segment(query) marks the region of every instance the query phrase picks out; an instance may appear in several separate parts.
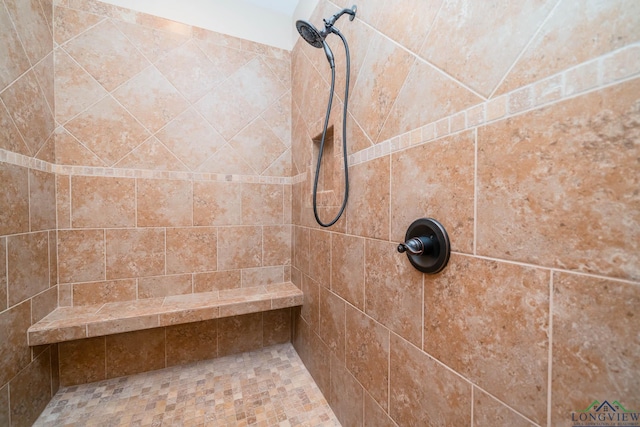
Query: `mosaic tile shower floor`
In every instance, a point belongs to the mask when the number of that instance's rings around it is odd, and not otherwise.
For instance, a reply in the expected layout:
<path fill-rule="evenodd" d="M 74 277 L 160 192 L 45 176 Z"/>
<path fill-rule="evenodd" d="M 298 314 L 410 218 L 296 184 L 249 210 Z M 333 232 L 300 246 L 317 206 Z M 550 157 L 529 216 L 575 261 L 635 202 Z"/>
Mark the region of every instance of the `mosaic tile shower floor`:
<path fill-rule="evenodd" d="M 259 426 L 340 426 L 331 409 L 290 343 L 270 347 L 252 352 L 145 373 L 60 389 L 33 426 Z"/>

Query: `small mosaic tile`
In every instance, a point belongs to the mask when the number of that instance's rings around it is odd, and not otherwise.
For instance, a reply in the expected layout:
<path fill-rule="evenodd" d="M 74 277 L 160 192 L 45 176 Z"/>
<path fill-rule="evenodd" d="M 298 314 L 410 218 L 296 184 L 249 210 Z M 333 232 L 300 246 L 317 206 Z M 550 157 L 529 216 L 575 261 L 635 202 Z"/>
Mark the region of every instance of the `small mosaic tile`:
<path fill-rule="evenodd" d="M 119 378 L 60 389 L 33 426 L 39 427 L 64 426 L 235 426 L 340 426 L 339 422 L 290 343 L 246 353 Z"/>

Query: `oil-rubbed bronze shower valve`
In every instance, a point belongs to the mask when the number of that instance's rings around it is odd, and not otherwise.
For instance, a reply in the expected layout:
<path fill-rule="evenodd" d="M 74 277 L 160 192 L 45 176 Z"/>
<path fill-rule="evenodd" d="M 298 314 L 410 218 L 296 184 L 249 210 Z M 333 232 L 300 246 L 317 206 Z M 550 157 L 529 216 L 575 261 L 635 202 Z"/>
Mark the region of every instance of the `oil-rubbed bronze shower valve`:
<path fill-rule="evenodd" d="M 420 271 L 430 274 L 434 274 L 440 272 L 447 265 L 450 255 L 450 244 L 448 235 L 444 227 L 439 222 L 434 219 L 428 218 L 420 218 L 412 223 L 407 230 L 405 237 L 405 242 L 398 245 L 397 250 L 400 253 L 406 253 L 409 260 L 414 267 Z"/>

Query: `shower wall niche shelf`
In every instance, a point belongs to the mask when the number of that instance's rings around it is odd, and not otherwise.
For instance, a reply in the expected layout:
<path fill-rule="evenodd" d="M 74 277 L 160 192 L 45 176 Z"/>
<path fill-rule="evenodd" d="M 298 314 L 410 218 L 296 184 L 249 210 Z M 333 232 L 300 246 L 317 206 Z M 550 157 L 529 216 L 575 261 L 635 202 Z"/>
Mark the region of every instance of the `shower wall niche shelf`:
<path fill-rule="evenodd" d="M 303 292 L 290 282 L 284 283 L 212 292 L 182 295 L 122 302 L 117 302 L 94 306 L 59 307 L 27 330 L 29 346 L 33 346 L 154 328 L 279 309 L 303 305 Z"/>

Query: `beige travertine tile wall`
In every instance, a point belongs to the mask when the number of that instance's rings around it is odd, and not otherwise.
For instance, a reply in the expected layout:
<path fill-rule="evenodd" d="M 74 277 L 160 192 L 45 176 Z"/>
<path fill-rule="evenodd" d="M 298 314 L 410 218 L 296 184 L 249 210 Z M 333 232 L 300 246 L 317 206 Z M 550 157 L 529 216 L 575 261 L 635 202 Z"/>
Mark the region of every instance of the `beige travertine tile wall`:
<path fill-rule="evenodd" d="M 59 269 L 60 305 L 83 305 L 215 290 L 287 281 L 290 277 L 291 239 L 290 212 L 291 141 L 290 120 L 290 52 L 277 49 L 90 0 L 57 1 L 54 26 L 55 58 L 56 146 Z"/>
<path fill-rule="evenodd" d="M 58 389 L 57 346 L 28 347 L 26 329 L 57 307 L 56 214 L 55 177 L 49 164 L 54 158 L 53 42 L 51 29 L 53 10 L 51 1 L 31 0 L 1 0 L 0 5 L 0 425 L 30 426 Z"/>
<path fill-rule="evenodd" d="M 300 40 L 292 52 L 293 280 L 305 292 L 305 303 L 295 320 L 294 344 L 343 425 L 571 426 L 571 412 L 585 409 L 595 400 L 617 399 L 631 409 L 640 407 L 640 383 L 636 367 L 640 361 L 640 318 L 635 309 L 640 301 L 640 164 L 640 3 L 630 0 L 576 2 L 568 0 L 526 1 L 511 5 L 502 2 L 360 0 L 356 21 L 341 20 L 338 24 L 350 43 L 352 70 L 348 125 L 350 198 L 346 216 L 330 229 L 320 229 L 313 220 L 311 192 L 317 149 L 311 141 L 320 133 L 330 73 L 324 54 Z M 411 222 L 423 216 L 439 219 L 449 231 L 453 252 L 447 269 L 435 276 L 419 274 L 395 248 Z M 320 189 L 339 192 L 340 178 L 338 149 L 326 163 Z M 310 20 L 315 24 L 352 2 L 321 1 Z M 329 36 L 340 76 L 344 71 L 344 53 L 338 38 Z M 334 109 L 334 140 L 341 142 L 340 109 Z M 324 203 L 324 219 L 335 213 L 335 203 Z"/>

